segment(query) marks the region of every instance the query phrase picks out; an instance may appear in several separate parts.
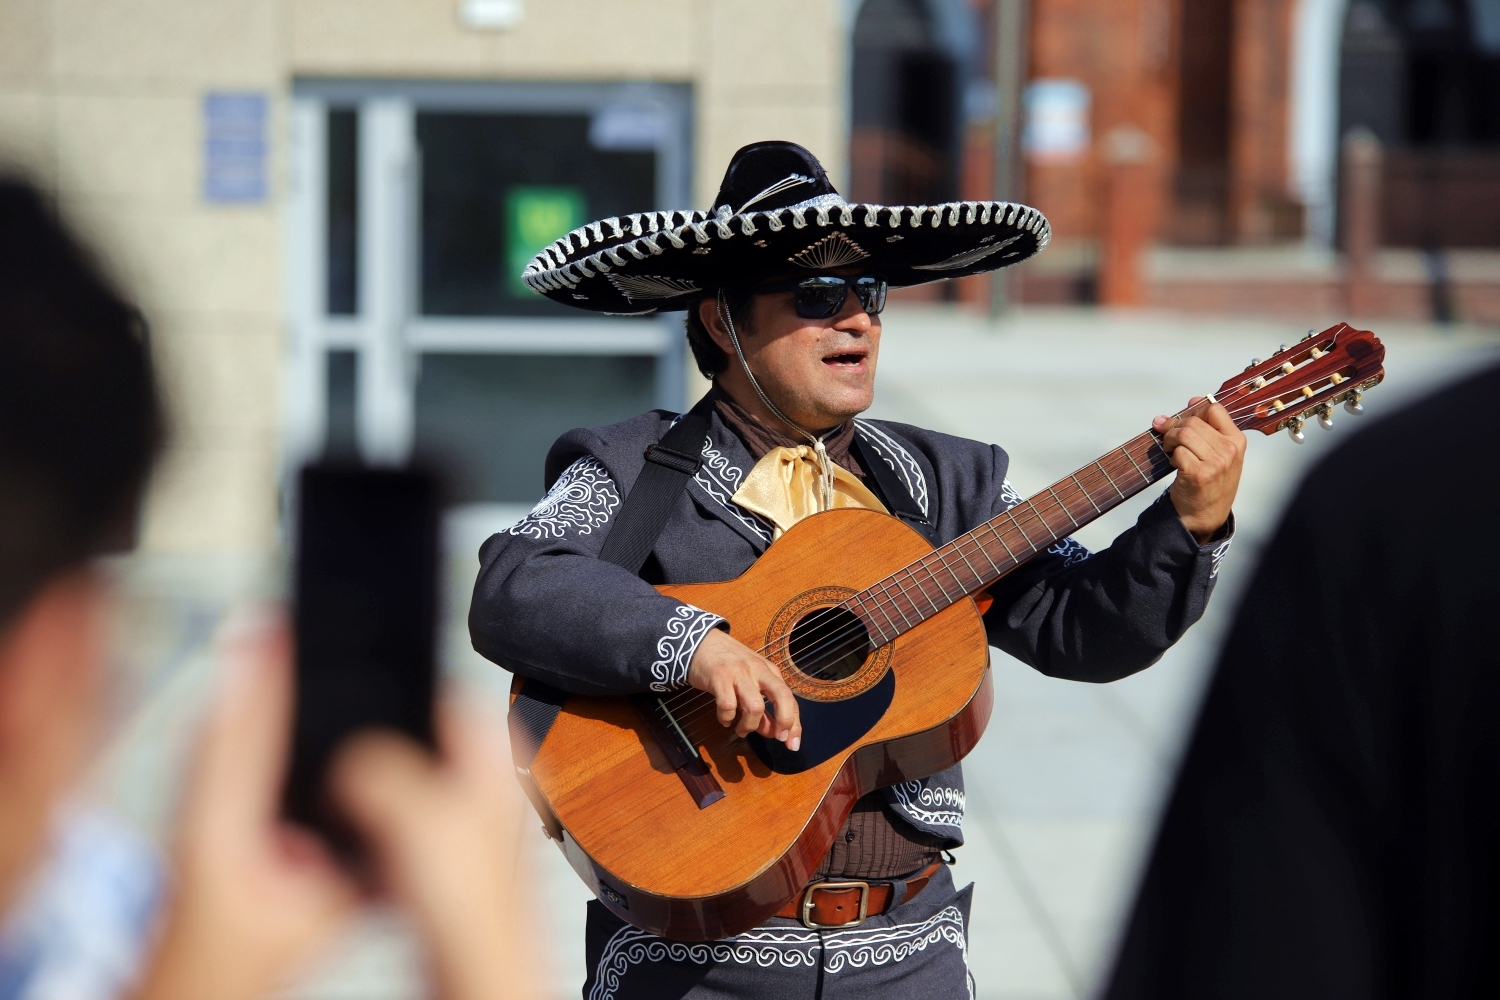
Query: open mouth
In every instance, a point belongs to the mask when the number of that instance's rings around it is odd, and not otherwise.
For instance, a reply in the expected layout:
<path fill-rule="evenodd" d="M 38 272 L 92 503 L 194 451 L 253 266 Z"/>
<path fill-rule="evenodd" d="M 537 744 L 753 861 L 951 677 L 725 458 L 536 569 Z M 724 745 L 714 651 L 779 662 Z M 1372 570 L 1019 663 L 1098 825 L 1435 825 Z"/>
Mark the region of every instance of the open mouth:
<path fill-rule="evenodd" d="M 859 367 L 864 361 L 866 356 L 864 352 L 849 352 L 829 356 L 822 359 L 824 364 L 833 367 Z"/>

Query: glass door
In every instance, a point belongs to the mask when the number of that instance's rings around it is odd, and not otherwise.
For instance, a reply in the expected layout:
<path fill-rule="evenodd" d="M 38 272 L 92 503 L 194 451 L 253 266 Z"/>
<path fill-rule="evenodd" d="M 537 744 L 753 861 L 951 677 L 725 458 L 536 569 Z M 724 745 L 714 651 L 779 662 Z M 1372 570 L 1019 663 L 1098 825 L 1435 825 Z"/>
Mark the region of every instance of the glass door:
<path fill-rule="evenodd" d="M 537 83 L 450 84 L 304 80 L 294 87 L 294 171 L 289 232 L 291 345 L 288 375 L 287 467 L 315 454 L 353 452 L 378 463 L 420 455 L 450 469 L 458 520 L 485 534 L 523 512 L 542 495 L 542 463 L 553 439 L 571 427 L 615 422 L 655 407 L 683 408 L 685 350 L 680 317 L 602 318 L 558 305 L 528 290 L 518 276 L 532 254 L 573 228 L 601 217 L 689 205 L 690 95 L 686 86 Z"/>

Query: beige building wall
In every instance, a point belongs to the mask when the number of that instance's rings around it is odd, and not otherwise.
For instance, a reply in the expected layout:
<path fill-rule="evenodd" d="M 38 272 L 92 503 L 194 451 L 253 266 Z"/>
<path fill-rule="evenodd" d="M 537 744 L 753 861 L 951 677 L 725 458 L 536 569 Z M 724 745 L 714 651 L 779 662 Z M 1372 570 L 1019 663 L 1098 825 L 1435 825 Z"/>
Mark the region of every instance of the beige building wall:
<path fill-rule="evenodd" d="M 0 161 L 26 171 L 54 193 L 63 212 L 103 251 L 107 265 L 148 313 L 173 415 L 175 438 L 147 515 L 146 546 L 153 551 L 195 553 L 263 551 L 274 544 L 277 453 L 285 327 L 284 281 L 287 100 L 294 77 L 685 82 L 695 88 L 695 201 L 707 207 L 733 149 L 760 138 L 792 139 L 815 151 L 838 179 L 844 174 L 847 37 L 844 0 L 527 0 L 521 24 L 503 31 L 466 29 L 459 21 L 457 0 L 0 0 Z M 214 90 L 263 91 L 271 101 L 271 195 L 263 205 L 212 205 L 202 200 L 202 99 Z"/>

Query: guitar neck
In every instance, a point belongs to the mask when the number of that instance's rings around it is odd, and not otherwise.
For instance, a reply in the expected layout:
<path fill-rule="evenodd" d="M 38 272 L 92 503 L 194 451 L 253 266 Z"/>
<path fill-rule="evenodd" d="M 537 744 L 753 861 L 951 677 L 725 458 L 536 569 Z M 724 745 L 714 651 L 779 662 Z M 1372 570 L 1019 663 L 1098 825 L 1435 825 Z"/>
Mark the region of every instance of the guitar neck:
<path fill-rule="evenodd" d="M 1174 471 L 1155 431 L 1147 431 L 1032 497 L 993 518 L 847 600 L 843 605 L 861 618 L 869 632 L 872 647 L 881 646 L 953 604 L 979 592 L 1089 522 Z"/>

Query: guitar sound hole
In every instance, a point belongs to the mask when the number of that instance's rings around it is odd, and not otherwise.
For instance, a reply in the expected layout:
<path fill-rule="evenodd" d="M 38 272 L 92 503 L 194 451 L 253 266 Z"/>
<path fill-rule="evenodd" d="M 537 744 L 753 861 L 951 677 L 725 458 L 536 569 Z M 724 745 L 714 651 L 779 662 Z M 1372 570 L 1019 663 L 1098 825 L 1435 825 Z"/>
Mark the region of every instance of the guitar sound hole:
<path fill-rule="evenodd" d="M 840 606 L 815 610 L 801 619 L 793 627 L 787 647 L 793 663 L 801 672 L 814 679 L 829 682 L 841 680 L 856 674 L 869 654 L 869 639 L 864 625 L 856 615 Z"/>

